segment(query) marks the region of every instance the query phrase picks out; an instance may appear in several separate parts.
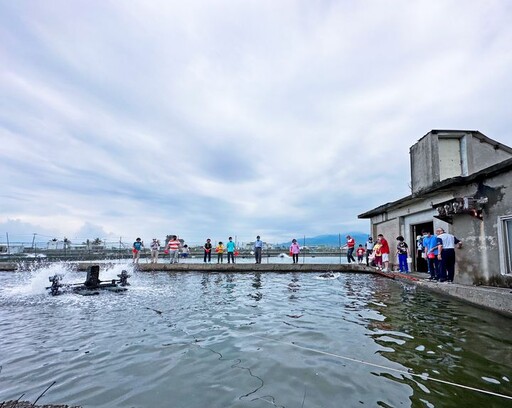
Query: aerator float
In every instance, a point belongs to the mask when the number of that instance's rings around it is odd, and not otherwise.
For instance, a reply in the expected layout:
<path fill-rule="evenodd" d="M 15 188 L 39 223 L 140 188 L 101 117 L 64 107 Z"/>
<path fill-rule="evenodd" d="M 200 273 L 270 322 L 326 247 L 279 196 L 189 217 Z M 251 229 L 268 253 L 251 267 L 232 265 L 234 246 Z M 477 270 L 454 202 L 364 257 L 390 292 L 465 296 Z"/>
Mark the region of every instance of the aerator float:
<path fill-rule="evenodd" d="M 56 274 L 48 278 L 52 285 L 46 288 L 53 297 L 65 293 L 73 293 L 87 296 L 99 294 L 101 290 L 104 290 L 112 292 L 123 292 L 127 291 L 126 286 L 129 286 L 128 279 L 130 276 L 125 269 L 117 275 L 119 279 L 115 279 L 103 281 L 99 280 L 99 265 L 92 265 L 88 267 L 86 281 L 82 283 L 70 284 L 62 283 L 63 274 Z"/>

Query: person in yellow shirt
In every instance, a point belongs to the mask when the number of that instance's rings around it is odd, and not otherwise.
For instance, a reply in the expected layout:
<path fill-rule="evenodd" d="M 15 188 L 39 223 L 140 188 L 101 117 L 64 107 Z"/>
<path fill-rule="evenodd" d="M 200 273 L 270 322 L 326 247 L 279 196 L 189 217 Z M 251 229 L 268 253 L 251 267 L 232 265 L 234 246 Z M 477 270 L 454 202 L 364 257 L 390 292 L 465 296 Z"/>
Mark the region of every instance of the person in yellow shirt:
<path fill-rule="evenodd" d="M 225 248 L 221 240 L 216 247 L 216 251 L 217 255 L 218 258 L 217 263 L 223 263 L 223 255 Z"/>
<path fill-rule="evenodd" d="M 382 245 L 378 242 L 374 245 L 373 250 L 374 262 L 378 270 L 382 269 L 382 254 L 381 249 Z"/>

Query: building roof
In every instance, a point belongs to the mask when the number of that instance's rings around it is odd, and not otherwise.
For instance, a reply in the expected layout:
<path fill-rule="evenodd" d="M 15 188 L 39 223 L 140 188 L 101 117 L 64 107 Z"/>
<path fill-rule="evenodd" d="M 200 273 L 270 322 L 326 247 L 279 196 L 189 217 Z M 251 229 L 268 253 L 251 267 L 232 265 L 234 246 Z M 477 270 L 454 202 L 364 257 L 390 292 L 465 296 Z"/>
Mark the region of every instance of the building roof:
<path fill-rule="evenodd" d="M 425 199 L 440 192 L 452 190 L 453 187 L 462 186 L 481 181 L 486 179 L 512 170 L 512 158 L 506 160 L 486 168 L 473 174 L 466 176 L 458 176 L 434 183 L 433 185 L 418 192 L 407 196 L 393 202 L 387 203 L 359 215 L 358 218 L 365 219 L 382 214 L 390 210 L 403 207 Z M 509 149 L 509 147 L 501 145 Z"/>
<path fill-rule="evenodd" d="M 507 152 L 512 154 L 512 148 L 497 141 L 488 137 L 479 131 L 477 130 L 464 130 L 442 129 L 433 129 L 427 133 L 418 140 L 418 142 L 425 138 L 430 134 L 455 135 L 459 134 L 461 135 L 470 133 L 474 137 L 478 139 L 482 142 L 485 142 L 491 145 L 496 149 L 501 149 Z"/>

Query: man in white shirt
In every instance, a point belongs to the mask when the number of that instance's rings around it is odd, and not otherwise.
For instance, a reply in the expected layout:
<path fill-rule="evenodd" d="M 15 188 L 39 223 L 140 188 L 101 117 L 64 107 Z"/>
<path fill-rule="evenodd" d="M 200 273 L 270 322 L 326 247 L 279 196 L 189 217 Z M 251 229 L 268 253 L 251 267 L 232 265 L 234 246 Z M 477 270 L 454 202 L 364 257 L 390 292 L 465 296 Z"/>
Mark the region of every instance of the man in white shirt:
<path fill-rule="evenodd" d="M 151 263 L 158 263 L 158 258 L 160 247 L 160 241 L 155 238 L 154 238 L 150 246 L 151 250 Z"/>
<path fill-rule="evenodd" d="M 441 228 L 437 228 L 436 233 L 437 237 L 441 239 L 442 245 L 438 245 L 438 258 L 440 262 L 440 268 L 441 272 L 446 278 L 446 282 L 452 283 L 454 278 L 455 262 L 455 246 L 461 247 L 461 242 L 454 236 L 446 232 Z"/>

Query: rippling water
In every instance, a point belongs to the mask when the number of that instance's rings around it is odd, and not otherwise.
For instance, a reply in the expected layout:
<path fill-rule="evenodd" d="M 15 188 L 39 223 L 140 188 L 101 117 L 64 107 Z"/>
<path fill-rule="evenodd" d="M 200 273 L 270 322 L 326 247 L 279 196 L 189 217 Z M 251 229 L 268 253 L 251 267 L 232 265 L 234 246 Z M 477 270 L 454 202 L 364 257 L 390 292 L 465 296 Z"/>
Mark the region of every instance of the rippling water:
<path fill-rule="evenodd" d="M 511 407 L 511 400 L 428 380 L 426 376 L 511 396 L 512 373 L 512 326 L 509 319 L 381 277 L 359 274 L 343 274 L 336 280 L 318 280 L 315 274 L 132 273 L 130 291 L 120 294 L 108 293 L 87 297 L 72 294 L 52 297 L 43 293 L 50 274 L 64 270 L 64 265 L 54 264 L 33 273 L 0 273 L 0 401 L 23 397 L 33 402 L 49 384 L 56 382 L 38 402 L 75 404 L 89 407 L 383 407 Z M 122 268 L 121 264 L 101 273 L 101 279 L 113 278 Z M 83 281 L 84 275 L 67 272 L 67 281 Z M 422 377 L 412 376 L 406 372 L 426 375 Z"/>

